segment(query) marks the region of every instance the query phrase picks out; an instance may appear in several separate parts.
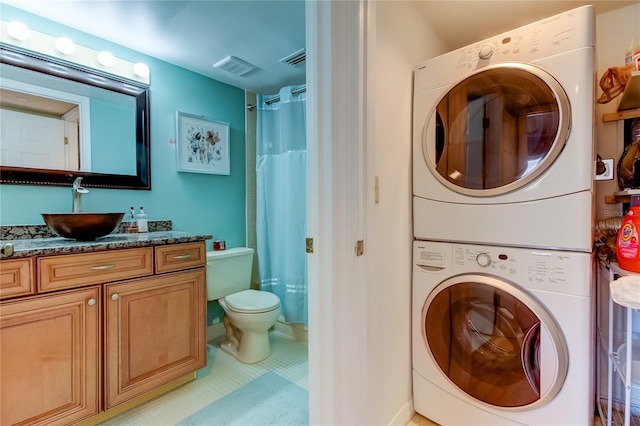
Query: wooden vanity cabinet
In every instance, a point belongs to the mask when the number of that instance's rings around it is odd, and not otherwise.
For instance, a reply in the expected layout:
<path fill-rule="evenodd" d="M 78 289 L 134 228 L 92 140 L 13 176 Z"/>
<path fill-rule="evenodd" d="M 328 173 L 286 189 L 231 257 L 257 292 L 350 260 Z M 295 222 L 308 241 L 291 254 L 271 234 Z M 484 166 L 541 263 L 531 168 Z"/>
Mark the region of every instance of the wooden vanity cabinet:
<path fill-rule="evenodd" d="M 95 424 L 195 378 L 195 371 L 206 366 L 206 262 L 205 245 L 204 241 L 148 247 L 40 257 L 0 261 L 3 283 L 20 282 L 18 286 L 38 294 L 4 300 L 0 306 L 0 424 Z"/>
<path fill-rule="evenodd" d="M 0 425 L 26 424 L 32 425 L 55 424 L 66 425 L 98 413 L 100 406 L 100 374 L 101 369 L 100 340 L 100 287 L 95 286 L 43 296 L 38 296 L 9 301 L 0 305 Z"/>
<path fill-rule="evenodd" d="M 107 409 L 132 398 L 143 394 L 173 380 L 206 366 L 206 296 L 203 304 L 206 287 L 204 267 L 197 269 L 106 285 L 104 294 L 106 359 L 105 363 L 106 405 Z"/>

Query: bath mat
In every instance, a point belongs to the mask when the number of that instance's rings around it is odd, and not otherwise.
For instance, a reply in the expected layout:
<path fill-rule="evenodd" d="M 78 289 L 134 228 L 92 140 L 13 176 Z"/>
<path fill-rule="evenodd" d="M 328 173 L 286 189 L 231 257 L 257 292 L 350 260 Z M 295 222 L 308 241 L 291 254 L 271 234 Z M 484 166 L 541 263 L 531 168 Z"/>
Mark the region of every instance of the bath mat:
<path fill-rule="evenodd" d="M 177 424 L 185 426 L 206 425 L 211 426 L 234 425 L 246 425 L 265 426 L 269 425 L 290 426 L 308 425 L 308 392 L 295 384 L 273 372 L 268 372 L 226 396 L 210 404 Z"/>

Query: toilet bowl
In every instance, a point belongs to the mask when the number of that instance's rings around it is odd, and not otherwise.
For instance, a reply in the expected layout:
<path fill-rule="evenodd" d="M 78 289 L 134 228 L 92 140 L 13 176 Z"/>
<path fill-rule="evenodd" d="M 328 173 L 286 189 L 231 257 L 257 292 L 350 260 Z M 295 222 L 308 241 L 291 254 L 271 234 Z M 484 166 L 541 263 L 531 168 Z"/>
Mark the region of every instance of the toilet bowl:
<path fill-rule="evenodd" d="M 253 248 L 235 248 L 227 250 L 207 252 L 207 300 L 217 300 L 225 312 L 224 323 L 226 334 L 221 346 L 222 351 L 230 354 L 244 363 L 255 363 L 268 357 L 271 352 L 268 331 L 275 323 L 281 311 L 279 298 L 272 293 L 250 289 L 251 271 L 253 260 Z"/>
<path fill-rule="evenodd" d="M 221 346 L 222 350 L 234 356 L 241 361 L 247 363 L 255 363 L 268 357 L 271 352 L 268 331 L 275 323 L 281 311 L 279 298 L 271 293 L 254 290 L 245 290 L 225 297 L 218 302 L 224 310 L 228 320 L 225 326 L 227 330 L 227 336 Z M 231 328 L 232 334 L 229 333 L 229 324 Z"/>

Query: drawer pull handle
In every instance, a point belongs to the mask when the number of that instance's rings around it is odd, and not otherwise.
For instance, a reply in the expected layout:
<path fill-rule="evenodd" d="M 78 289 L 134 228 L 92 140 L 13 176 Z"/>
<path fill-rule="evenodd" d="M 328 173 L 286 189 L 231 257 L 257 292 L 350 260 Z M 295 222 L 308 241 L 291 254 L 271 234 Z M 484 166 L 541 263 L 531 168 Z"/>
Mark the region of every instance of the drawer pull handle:
<path fill-rule="evenodd" d="M 190 254 L 186 254 L 182 255 L 174 256 L 174 259 L 188 259 L 192 257 L 192 255 Z"/>
<path fill-rule="evenodd" d="M 116 293 L 112 295 L 111 297 L 112 301 L 113 299 L 114 301 L 119 299 L 119 294 Z"/>
<path fill-rule="evenodd" d="M 102 270 L 111 269 L 115 267 L 115 265 L 113 264 L 110 264 L 108 265 L 95 266 L 89 268 L 92 270 Z"/>
<path fill-rule="evenodd" d="M 90 299 L 89 299 L 87 303 L 88 303 L 89 306 L 93 306 L 96 305 L 97 302 L 96 299 L 92 298 Z"/>

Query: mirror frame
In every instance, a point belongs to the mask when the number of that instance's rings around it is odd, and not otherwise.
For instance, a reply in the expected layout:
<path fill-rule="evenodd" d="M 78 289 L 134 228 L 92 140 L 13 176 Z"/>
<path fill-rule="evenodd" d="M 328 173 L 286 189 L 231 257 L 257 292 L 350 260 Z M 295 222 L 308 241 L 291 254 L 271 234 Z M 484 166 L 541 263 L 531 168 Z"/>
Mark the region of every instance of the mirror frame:
<path fill-rule="evenodd" d="M 45 185 L 54 186 L 71 186 L 76 177 L 83 177 L 82 185 L 88 187 L 118 189 L 134 189 L 151 190 L 150 148 L 149 87 L 146 85 L 61 60 L 11 46 L 0 42 L 0 63 L 9 65 L 101 88 L 134 97 L 136 105 L 135 119 L 136 123 L 136 175 L 124 175 L 76 171 L 40 169 L 4 166 L 0 165 L 0 183 L 7 184 Z"/>

